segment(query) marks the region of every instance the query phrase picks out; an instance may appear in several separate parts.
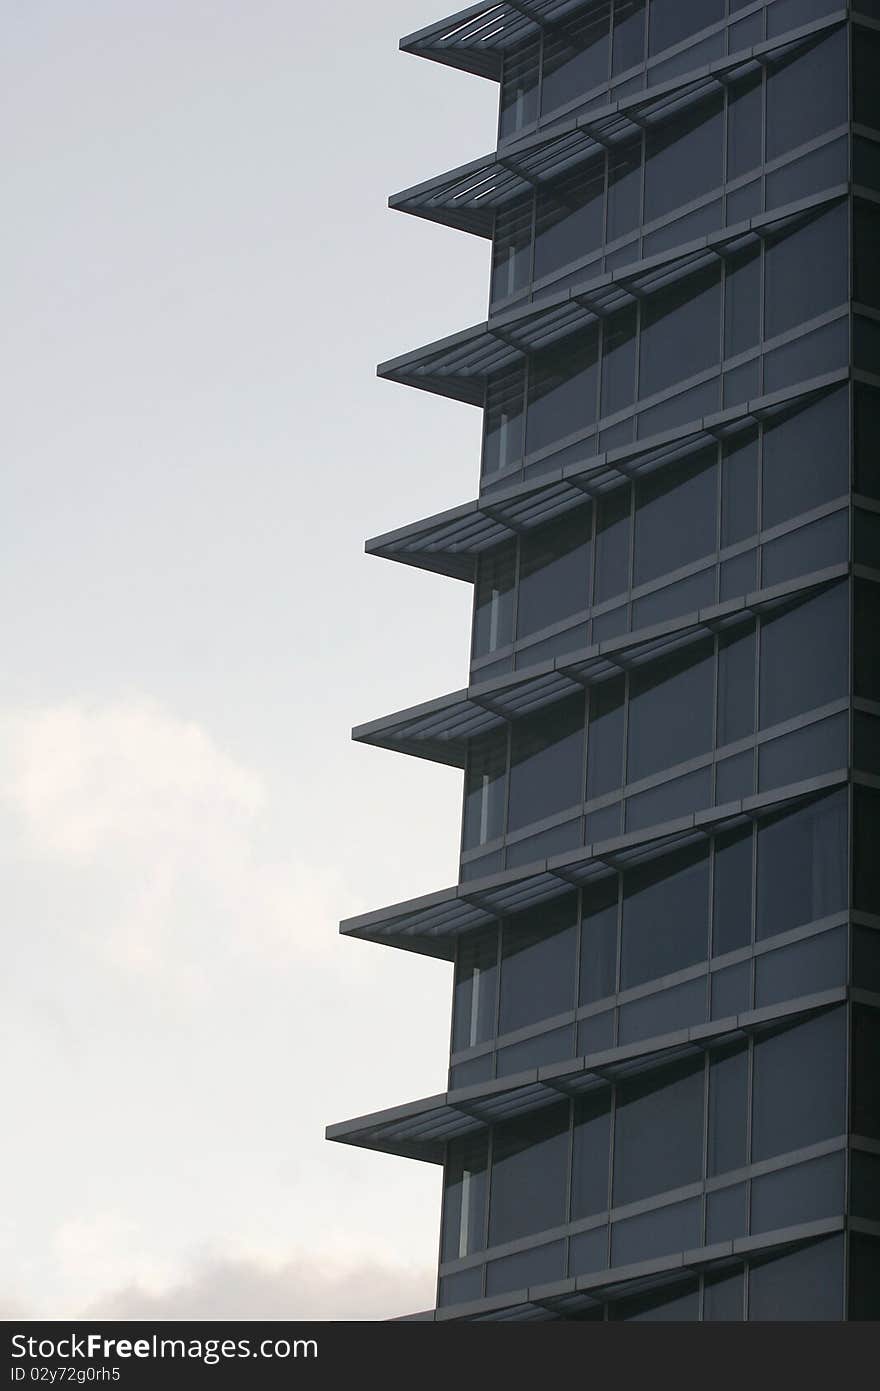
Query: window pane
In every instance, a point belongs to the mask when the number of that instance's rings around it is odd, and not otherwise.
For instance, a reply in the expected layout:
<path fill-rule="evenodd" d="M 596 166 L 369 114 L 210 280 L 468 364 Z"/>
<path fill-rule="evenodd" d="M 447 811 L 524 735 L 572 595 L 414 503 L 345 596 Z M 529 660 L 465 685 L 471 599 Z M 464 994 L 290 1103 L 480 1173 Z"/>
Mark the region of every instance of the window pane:
<path fill-rule="evenodd" d="M 507 741 L 506 731 L 499 732 L 473 742 L 470 750 L 465 781 L 465 801 L 463 835 L 464 849 L 475 848 L 501 835 L 503 827 Z"/>
<path fill-rule="evenodd" d="M 769 528 L 844 495 L 849 489 L 849 395 L 845 388 L 812 400 L 765 426 L 763 445 L 763 526 Z"/>
<path fill-rule="evenodd" d="M 613 71 L 615 75 L 626 71 L 644 60 L 645 52 L 646 22 L 646 0 L 615 0 L 614 13 L 613 57 Z"/>
<path fill-rule="evenodd" d="M 758 345 L 760 334 L 761 280 L 760 248 L 748 248 L 730 259 L 725 266 L 725 357 L 734 357 Z"/>
<path fill-rule="evenodd" d="M 494 928 L 476 937 L 461 939 L 459 943 L 455 979 L 453 1023 L 453 1051 L 459 1051 L 489 1040 L 495 1033 L 498 943 L 498 932 Z"/>
<path fill-rule="evenodd" d="M 618 488 L 600 498 L 598 505 L 596 549 L 596 585 L 595 600 L 597 604 L 620 594 L 629 587 L 630 508 L 631 492 L 629 486 Z"/>
<path fill-rule="evenodd" d="M 615 1320 L 630 1321 L 662 1321 L 683 1322 L 696 1321 L 699 1316 L 699 1291 L 695 1281 L 688 1281 L 681 1285 L 676 1285 L 673 1289 L 629 1299 L 611 1305 L 609 1317 Z"/>
<path fill-rule="evenodd" d="M 709 870 L 708 853 L 705 848 L 698 847 L 661 858 L 624 875 L 621 986 L 625 989 L 682 969 L 706 959 L 708 942 Z"/>
<path fill-rule="evenodd" d="M 533 360 L 529 374 L 529 400 L 527 426 L 526 451 L 530 454 L 584 428 L 596 420 L 597 362 L 597 333 L 592 330 L 587 333 L 574 336 L 560 348 L 540 354 Z"/>
<path fill-rule="evenodd" d="M 723 96 L 719 93 L 673 120 L 662 121 L 647 131 L 644 221 L 649 222 L 685 205 L 720 186 L 722 179 Z"/>
<path fill-rule="evenodd" d="M 659 293 L 643 305 L 642 331 L 640 343 L 640 365 L 639 396 L 643 399 L 699 372 L 718 362 L 720 349 L 719 336 L 720 301 L 719 294 L 719 271 L 711 268 Z"/>
<path fill-rule="evenodd" d="M 787 1254 L 754 1262 L 751 1266 L 749 1280 L 749 1321 L 802 1321 L 841 1320 L 843 1316 L 843 1237 L 834 1237 L 821 1242 L 802 1246 Z"/>
<path fill-rule="evenodd" d="M 503 927 L 499 1023 L 499 1033 L 503 1034 L 572 1009 L 575 1003 L 576 971 L 576 896 L 571 894 L 538 909 L 518 914 L 506 922 Z"/>
<path fill-rule="evenodd" d="M 855 1134 L 874 1140 L 880 1139 L 880 1024 L 877 1010 L 859 1005 L 853 1007 L 852 1116 L 852 1129 Z"/>
<path fill-rule="evenodd" d="M 757 168 L 761 161 L 762 139 L 762 77 L 760 73 L 732 85 L 729 92 L 727 133 L 728 149 L 727 180 L 732 181 Z"/>
<path fill-rule="evenodd" d="M 880 309 L 880 259 L 877 254 L 877 249 L 880 244 L 880 208 L 860 200 L 854 200 L 855 276 L 855 300 L 874 309 Z"/>
<path fill-rule="evenodd" d="M 721 540 L 723 548 L 755 536 L 757 529 L 758 443 L 756 431 L 750 430 L 736 436 L 734 440 L 724 446 L 722 457 L 722 517 Z"/>
<path fill-rule="evenodd" d="M 846 204 L 838 205 L 791 232 L 785 232 L 767 244 L 765 255 L 765 338 L 771 338 L 845 303 L 848 295 L 848 226 Z M 822 275 L 815 274 L 816 266 L 822 266 Z"/>
<path fill-rule="evenodd" d="M 596 1097 L 589 1096 L 575 1102 L 574 1117 L 571 1215 L 573 1221 L 607 1210 L 609 1205 L 608 1178 L 610 1138 L 610 1095 L 606 1092 Z"/>
<path fill-rule="evenodd" d="M 722 636 L 719 641 L 718 701 L 718 726 L 716 743 L 719 747 L 753 734 L 755 726 L 756 638 L 754 626 L 750 626 L 744 631 L 739 629 Z"/>
<path fill-rule="evenodd" d="M 848 118 L 847 61 L 846 32 L 841 29 L 805 47 L 798 47 L 771 66 L 768 78 L 767 103 L 767 159 L 771 160 L 846 122 Z"/>
<path fill-rule="evenodd" d="M 617 971 L 618 878 L 614 875 L 595 887 L 584 890 L 583 914 L 581 928 L 580 992 L 579 999 L 582 1005 L 606 998 L 616 991 Z"/>
<path fill-rule="evenodd" d="M 619 1086 L 615 1125 L 614 1164 L 614 1204 L 622 1205 L 694 1182 L 700 1178 L 702 1166 L 704 1066 L 702 1059 L 653 1073 L 647 1078 L 624 1082 Z"/>
<path fill-rule="evenodd" d="M 880 34 L 853 28 L 853 39 L 854 122 L 876 129 L 880 129 L 880 91 L 876 78 L 880 63 Z"/>
<path fill-rule="evenodd" d="M 549 112 L 586 93 L 608 78 L 610 37 L 610 3 L 591 7 L 588 13 L 547 30 L 544 46 L 544 69 L 542 91 L 542 112 Z"/>
<path fill-rule="evenodd" d="M 502 374 L 490 381 L 487 392 L 482 473 L 490 474 L 512 466 L 521 460 L 523 447 L 524 370 L 518 367 Z"/>
<path fill-rule="evenodd" d="M 747 1163 L 748 1081 L 748 1043 L 739 1043 L 717 1051 L 710 1055 L 708 1140 L 708 1175 L 713 1176 L 740 1168 Z"/>
<path fill-rule="evenodd" d="M 746 827 L 718 835 L 715 842 L 713 942 L 713 955 L 722 955 L 748 945 L 751 940 L 752 898 L 752 827 Z"/>
<path fill-rule="evenodd" d="M 762 821 L 758 830 L 757 939 L 762 940 L 840 911 L 847 907 L 847 808 L 845 794 L 838 792 Z"/>
<path fill-rule="evenodd" d="M 511 542 L 478 557 L 473 632 L 473 653 L 475 657 L 486 655 L 511 642 L 513 637 L 513 606 L 516 558 L 516 544 Z"/>
<path fill-rule="evenodd" d="M 443 1230 L 442 1257 L 444 1261 L 457 1260 L 484 1248 L 487 1146 L 486 1138 L 450 1141 L 444 1175 Z"/>
<path fill-rule="evenodd" d="M 491 1182 L 489 1245 L 499 1244 L 561 1224 L 565 1219 L 566 1179 L 569 1147 L 569 1104 L 564 1102 L 541 1110 L 537 1114 L 497 1126 L 494 1134 Z"/>
<path fill-rule="evenodd" d="M 714 551 L 716 543 L 717 452 L 713 449 L 699 454 L 674 467 L 660 470 L 637 482 L 634 554 L 635 570 L 633 582 L 637 585 L 679 568 Z"/>
<path fill-rule="evenodd" d="M 532 40 L 505 54 L 501 93 L 500 136 L 505 139 L 537 120 L 540 40 Z"/>
<path fill-rule="evenodd" d="M 535 280 L 540 279 L 587 255 L 601 245 L 603 234 L 605 173 L 603 157 L 565 179 L 540 188 L 538 193 L 535 250 Z"/>
<path fill-rule="evenodd" d="M 854 906 L 863 911 L 880 916 L 880 865 L 875 849 L 880 840 L 880 798 L 874 790 L 860 787 L 855 790 L 854 809 L 855 818 L 853 855 L 854 859 Z"/>
<path fill-rule="evenodd" d="M 492 300 L 505 298 L 526 287 L 530 280 L 533 200 L 531 196 L 509 207 L 499 208 L 496 213 L 493 255 Z"/>
<path fill-rule="evenodd" d="M 652 55 L 680 42 L 724 17 L 725 9 L 724 0 L 652 0 L 651 7 L 650 42 L 649 51 Z"/>
<path fill-rule="evenodd" d="M 849 606 L 847 586 L 837 585 L 762 622 L 761 639 L 761 727 L 765 728 L 826 704 L 848 694 Z M 822 653 L 822 661 L 816 661 L 817 650 Z"/>
<path fill-rule="evenodd" d="M 620 787 L 622 782 L 624 711 L 624 677 L 605 681 L 591 690 L 587 780 L 587 799 L 601 796 Z"/>
<path fill-rule="evenodd" d="M 523 637 L 587 608 L 591 552 L 592 508 L 588 506 L 574 510 L 560 521 L 526 532 L 521 539 L 517 626 L 518 636 Z"/>
<path fill-rule="evenodd" d="M 843 1134 L 845 1130 L 846 1061 L 845 1010 L 837 1009 L 785 1027 L 758 1039 L 755 1045 L 753 1096 L 753 1163 Z"/>
<path fill-rule="evenodd" d="M 611 318 L 605 326 L 603 342 L 602 371 L 601 418 L 632 406 L 635 396 L 636 339 L 637 310 L 633 308 Z"/>
<path fill-rule="evenodd" d="M 634 672 L 631 678 L 628 744 L 627 781 L 632 782 L 706 752 L 711 746 L 713 719 L 714 658 L 712 643 L 700 642 L 680 656 L 651 664 Z"/>
<path fill-rule="evenodd" d="M 540 715 L 513 725 L 512 731 L 508 829 L 514 830 L 582 802 L 585 725 L 584 697 L 575 696 L 551 707 Z"/>
<path fill-rule="evenodd" d="M 607 240 L 613 241 L 634 230 L 639 224 L 642 162 L 640 138 L 616 149 L 609 157 L 607 224 Z"/>
<path fill-rule="evenodd" d="M 855 439 L 856 491 L 875 499 L 880 499 L 880 391 L 859 383 L 855 389 Z"/>

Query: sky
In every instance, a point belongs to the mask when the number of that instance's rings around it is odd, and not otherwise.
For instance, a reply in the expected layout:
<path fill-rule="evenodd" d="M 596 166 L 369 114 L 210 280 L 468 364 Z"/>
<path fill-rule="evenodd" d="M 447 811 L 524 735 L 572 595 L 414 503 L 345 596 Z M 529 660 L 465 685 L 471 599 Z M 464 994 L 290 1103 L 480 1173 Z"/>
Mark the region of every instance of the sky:
<path fill-rule="evenodd" d="M 452 976 L 448 964 L 338 936 L 338 919 L 455 882 L 462 779 L 456 771 L 349 742 L 350 726 L 466 684 L 470 587 L 363 555 L 363 539 L 475 495 L 481 419 L 473 408 L 375 379 L 375 363 L 485 318 L 488 244 L 386 209 L 388 194 L 480 155 L 495 143 L 495 84 L 397 52 L 398 37 L 443 15 L 420 0 L 341 0 L 322 6 L 264 0 L 5 0 L 0 93 L 4 177 L 0 517 L 0 862 L 3 948 L 0 1079 L 8 1130 L 0 1159 L 0 1315 L 9 1318 L 384 1318 L 433 1305 L 440 1195 L 438 1168 L 325 1142 L 325 1125 L 444 1089 Z"/>

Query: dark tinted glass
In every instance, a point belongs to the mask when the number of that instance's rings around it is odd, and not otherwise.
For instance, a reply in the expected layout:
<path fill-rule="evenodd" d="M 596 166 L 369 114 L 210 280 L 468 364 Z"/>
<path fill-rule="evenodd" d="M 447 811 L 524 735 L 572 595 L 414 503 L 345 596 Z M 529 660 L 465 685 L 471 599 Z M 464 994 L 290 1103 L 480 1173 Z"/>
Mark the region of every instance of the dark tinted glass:
<path fill-rule="evenodd" d="M 877 1010 L 856 1004 L 853 1008 L 852 1079 L 852 1129 L 855 1134 L 874 1140 L 880 1139 L 880 1017 Z"/>
<path fill-rule="evenodd" d="M 575 696 L 530 719 L 514 724 L 512 729 L 509 789 L 508 830 L 513 830 L 580 803 L 583 799 L 583 778 L 585 723 L 584 698 Z"/>
<path fill-rule="evenodd" d="M 853 39 L 854 120 L 858 123 L 875 129 L 880 129 L 880 88 L 877 83 L 877 73 L 880 68 L 880 34 L 853 28 Z"/>
<path fill-rule="evenodd" d="M 587 770 L 587 799 L 598 797 L 621 786 L 623 769 L 624 678 L 616 678 L 602 683 L 592 689 L 590 697 L 590 716 Z"/>
<path fill-rule="evenodd" d="M 748 1162 L 747 1148 L 748 1044 L 739 1043 L 710 1054 L 708 1137 L 708 1174 L 712 1176 L 740 1168 Z"/>
<path fill-rule="evenodd" d="M 503 1034 L 574 1008 L 576 984 L 576 896 L 568 895 L 541 908 L 515 915 L 503 927 L 499 1016 L 499 1032 Z"/>
<path fill-rule="evenodd" d="M 731 85 L 728 96 L 727 155 L 727 180 L 732 181 L 756 168 L 761 163 L 762 137 L 762 77 L 759 73 Z"/>
<path fill-rule="evenodd" d="M 757 1008 L 800 997 L 846 984 L 848 947 L 846 930 L 842 927 L 762 955 L 756 962 L 756 979 L 755 1002 Z"/>
<path fill-rule="evenodd" d="M 699 559 L 715 549 L 716 539 L 717 489 L 716 450 L 711 450 L 697 455 L 672 468 L 660 470 L 637 482 L 634 553 L 634 583 L 638 585 Z"/>
<path fill-rule="evenodd" d="M 453 1027 L 453 1051 L 459 1051 L 488 1040 L 495 1035 L 497 980 L 498 934 L 494 928 L 486 933 L 472 938 L 463 938 L 459 943 L 455 977 Z"/>
<path fill-rule="evenodd" d="M 765 256 L 765 338 L 771 338 L 843 304 L 848 296 L 848 224 L 846 204 L 839 204 L 830 210 L 790 232 L 783 233 L 767 245 Z M 824 269 L 820 276 L 814 272 L 818 264 Z"/>
<path fill-rule="evenodd" d="M 515 368 L 492 379 L 487 390 L 483 455 L 483 473 L 489 474 L 511 467 L 521 459 L 523 449 L 524 373 L 522 368 Z"/>
<path fill-rule="evenodd" d="M 839 792 L 764 820 L 758 827 L 757 938 L 761 940 L 841 911 L 847 906 L 847 808 L 845 795 Z"/>
<path fill-rule="evenodd" d="M 574 174 L 549 186 L 539 188 L 537 199 L 535 256 L 535 278 L 540 279 L 583 257 L 601 245 L 603 234 L 605 173 L 604 159 L 577 170 Z"/>
<path fill-rule="evenodd" d="M 767 95 L 767 158 L 771 160 L 846 122 L 848 118 L 847 61 L 846 32 L 842 29 L 804 47 L 799 47 L 775 62 L 770 68 Z"/>
<path fill-rule="evenodd" d="M 560 521 L 525 533 L 521 539 L 517 626 L 518 635 L 522 637 L 585 609 L 588 602 L 591 551 L 592 507 L 583 507 L 568 515 Z"/>
<path fill-rule="evenodd" d="M 698 847 L 659 859 L 628 873 L 624 881 L 622 941 L 621 986 L 625 989 L 685 968 L 705 959 L 707 955 L 709 892 L 709 859 L 707 849 Z"/>
<path fill-rule="evenodd" d="M 465 799 L 463 833 L 464 848 L 471 848 L 484 844 L 500 835 L 503 828 L 507 742 L 506 732 L 500 731 L 474 742 L 470 749 L 465 780 Z"/>
<path fill-rule="evenodd" d="M 731 1274 L 725 1273 L 705 1277 L 703 1303 L 703 1321 L 742 1321 L 744 1317 L 744 1282 L 741 1270 Z"/>
<path fill-rule="evenodd" d="M 845 1153 L 838 1152 L 808 1162 L 755 1178 L 752 1184 L 751 1233 L 758 1234 L 844 1214 Z"/>
<path fill-rule="evenodd" d="M 627 781 L 632 782 L 709 750 L 712 737 L 712 700 L 714 684 L 714 656 L 711 644 L 698 643 L 680 656 L 652 664 L 634 672 L 631 678 L 628 743 Z"/>
<path fill-rule="evenodd" d="M 642 162 L 640 139 L 616 148 L 609 156 L 607 213 L 607 240 L 612 241 L 634 230 L 639 223 Z"/>
<path fill-rule="evenodd" d="M 635 396 L 636 332 L 636 309 L 613 316 L 606 325 L 603 343 L 601 409 L 600 413 L 602 417 L 613 414 L 632 405 Z"/>
<path fill-rule="evenodd" d="M 629 487 L 619 488 L 600 498 L 598 505 L 596 540 L 596 569 L 595 602 L 600 603 L 622 593 L 629 585 L 630 491 Z"/>
<path fill-rule="evenodd" d="M 460 1259 L 484 1247 L 486 1183 L 487 1145 L 485 1137 L 475 1140 L 451 1141 L 444 1173 L 444 1187 L 442 1257 L 444 1261 Z"/>
<path fill-rule="evenodd" d="M 813 400 L 767 424 L 764 431 L 762 492 L 763 496 L 763 526 L 769 528 L 845 494 L 849 486 L 849 420 L 848 391 L 843 389 Z M 791 470 L 796 460 L 796 478 Z"/>
<path fill-rule="evenodd" d="M 574 1115 L 571 1219 L 575 1220 L 605 1211 L 609 1205 L 608 1179 L 610 1134 L 610 1098 L 607 1092 L 596 1097 L 587 1097 L 575 1102 Z"/>
<path fill-rule="evenodd" d="M 475 656 L 485 655 L 511 642 L 513 635 L 513 604 L 516 567 L 516 543 L 508 543 L 480 557 L 478 561 L 474 611 L 473 650 Z"/>
<path fill-rule="evenodd" d="M 765 728 L 845 696 L 848 690 L 849 608 L 847 587 L 839 584 L 763 622 L 761 636 L 761 683 L 760 704 L 761 726 Z M 822 652 L 822 661 L 816 661 L 817 650 Z"/>
<path fill-rule="evenodd" d="M 613 55 L 613 72 L 616 76 L 643 61 L 645 53 L 646 23 L 646 0 L 615 0 L 614 11 Z"/>
<path fill-rule="evenodd" d="M 569 1104 L 563 1103 L 543 1109 L 534 1115 L 498 1126 L 494 1132 L 489 1233 L 489 1245 L 495 1245 L 558 1225 L 565 1219 L 566 1181 L 569 1146 Z"/>
<path fill-rule="evenodd" d="M 796 1321 L 840 1320 L 843 1316 L 843 1238 L 835 1237 L 815 1244 L 804 1245 L 785 1255 L 757 1261 L 750 1267 L 749 1286 L 749 1320 Z"/>
<path fill-rule="evenodd" d="M 644 221 L 649 222 L 689 203 L 719 186 L 722 179 L 723 96 L 719 93 L 671 121 L 667 119 L 647 130 Z"/>
<path fill-rule="evenodd" d="M 625 1082 L 619 1087 L 615 1127 L 614 1172 L 614 1204 L 622 1205 L 699 1180 L 702 1168 L 704 1069 L 702 1059 L 656 1072 L 645 1078 Z"/>
<path fill-rule="evenodd" d="M 859 383 L 855 389 L 855 479 L 856 491 L 876 499 L 880 498 L 880 391 Z"/>
<path fill-rule="evenodd" d="M 597 333 L 592 330 L 569 340 L 559 349 L 543 353 L 534 359 L 529 372 L 529 398 L 526 443 L 528 454 L 558 441 L 584 428 L 596 419 L 597 363 Z"/>
<path fill-rule="evenodd" d="M 757 431 L 751 430 L 738 435 L 724 447 L 722 454 L 722 512 L 721 541 L 722 547 L 730 546 L 755 535 L 757 528 L 758 456 Z"/>
<path fill-rule="evenodd" d="M 753 835 L 751 825 L 716 836 L 715 845 L 714 882 L 713 955 L 721 955 L 748 945 L 751 940 Z"/>
<path fill-rule="evenodd" d="M 760 248 L 748 248 L 730 259 L 725 266 L 725 301 L 724 355 L 728 358 L 734 357 L 756 346 L 760 336 L 761 284 L 761 267 Z"/>
<path fill-rule="evenodd" d="M 527 286 L 530 278 L 533 208 L 533 199 L 529 197 L 509 207 L 499 208 L 496 214 L 493 253 L 492 298 L 499 299 L 512 295 Z"/>
<path fill-rule="evenodd" d="M 500 120 L 500 134 L 502 138 L 510 136 L 536 120 L 538 112 L 538 91 L 540 60 L 540 41 L 530 41 L 511 50 L 505 56 L 501 87 Z"/>
<path fill-rule="evenodd" d="M 581 931 L 580 984 L 580 1004 L 587 1004 L 607 997 L 615 992 L 617 975 L 618 882 L 616 874 L 592 889 L 585 890 Z"/>
<path fill-rule="evenodd" d="M 876 252 L 880 243 L 880 208 L 861 200 L 855 200 L 853 207 L 854 212 L 855 278 L 855 300 L 874 309 L 880 309 L 880 258 Z"/>
<path fill-rule="evenodd" d="M 656 54 L 723 18 L 725 11 L 725 0 L 651 0 L 651 15 L 649 53 Z"/>
<path fill-rule="evenodd" d="M 855 694 L 873 701 L 880 701 L 880 642 L 878 638 L 877 616 L 880 605 L 880 591 L 874 582 L 857 580 L 854 587 L 855 620 L 854 627 L 856 638 L 854 645 L 854 676 Z"/>
<path fill-rule="evenodd" d="M 543 113 L 549 112 L 590 91 L 593 87 L 607 79 L 609 71 L 610 25 L 610 2 L 590 7 L 589 12 L 548 30 L 545 38 L 541 105 Z"/>
<path fill-rule="evenodd" d="M 719 360 L 719 318 L 720 314 L 719 271 L 710 269 L 690 277 L 646 301 L 643 308 L 640 360 L 639 396 L 645 398 L 701 371 Z"/>
<path fill-rule="evenodd" d="M 756 638 L 754 628 L 750 625 L 745 631 L 735 630 L 719 640 L 718 699 L 718 719 L 716 743 L 719 747 L 754 733 L 755 723 Z"/>
<path fill-rule="evenodd" d="M 820 1014 L 759 1038 L 755 1044 L 752 1156 L 754 1162 L 802 1148 L 842 1134 L 846 1128 L 845 1103 L 845 1068 L 846 1062 L 845 1011 L 840 1009 Z"/>
<path fill-rule="evenodd" d="M 610 1306 L 610 1317 L 615 1320 L 632 1321 L 670 1321 L 675 1322 L 696 1321 L 699 1316 L 699 1292 L 694 1280 L 681 1285 L 676 1285 L 673 1290 L 663 1290 L 658 1293 L 625 1300 Z"/>

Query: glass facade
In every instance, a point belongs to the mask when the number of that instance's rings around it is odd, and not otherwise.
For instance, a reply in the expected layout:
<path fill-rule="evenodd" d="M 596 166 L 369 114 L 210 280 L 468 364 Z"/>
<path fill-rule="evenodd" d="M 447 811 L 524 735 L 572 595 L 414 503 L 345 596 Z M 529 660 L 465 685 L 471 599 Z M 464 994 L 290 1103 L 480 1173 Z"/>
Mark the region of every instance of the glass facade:
<path fill-rule="evenodd" d="M 480 492 L 469 513 L 415 523 L 391 555 L 473 581 L 470 687 L 420 716 L 428 732 L 401 743 L 391 716 L 369 738 L 464 768 L 460 871 L 455 888 L 356 921 L 359 934 L 449 958 L 454 966 L 448 1093 L 334 1128 L 333 1137 L 443 1164 L 443 1196 L 436 1319 L 828 1320 L 880 1318 L 880 869 L 880 274 L 880 36 L 876 0 L 587 0 L 526 6 L 499 5 L 487 31 L 478 7 L 406 40 L 408 50 L 499 79 L 498 147 L 464 196 L 485 201 L 479 232 L 491 236 L 490 319 L 484 331 L 410 356 L 407 381 L 468 399 L 484 413 Z M 444 221 L 443 181 L 411 192 L 409 210 Z"/>

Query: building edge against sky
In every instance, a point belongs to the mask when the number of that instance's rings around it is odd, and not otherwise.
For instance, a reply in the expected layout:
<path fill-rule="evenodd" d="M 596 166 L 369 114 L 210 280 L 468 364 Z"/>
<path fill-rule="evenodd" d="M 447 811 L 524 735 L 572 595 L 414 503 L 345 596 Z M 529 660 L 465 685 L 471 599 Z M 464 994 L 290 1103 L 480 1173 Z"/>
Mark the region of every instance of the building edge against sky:
<path fill-rule="evenodd" d="M 328 1128 L 328 1138 L 443 1165 L 444 1191 L 436 1309 L 412 1317 L 433 1320 L 830 1320 L 880 1318 L 880 630 L 880 0 L 507 0 L 468 9 L 401 40 L 401 48 L 500 83 L 497 149 L 392 197 L 391 206 L 492 241 L 489 320 L 382 365 L 381 376 L 471 403 L 485 416 L 478 496 L 368 542 L 367 551 L 474 585 L 472 653 L 468 687 L 355 729 L 355 739 L 463 768 L 465 781 L 458 883 L 342 923 L 343 934 L 453 960 L 455 973 L 448 1091 Z"/>

